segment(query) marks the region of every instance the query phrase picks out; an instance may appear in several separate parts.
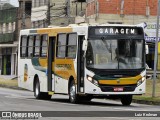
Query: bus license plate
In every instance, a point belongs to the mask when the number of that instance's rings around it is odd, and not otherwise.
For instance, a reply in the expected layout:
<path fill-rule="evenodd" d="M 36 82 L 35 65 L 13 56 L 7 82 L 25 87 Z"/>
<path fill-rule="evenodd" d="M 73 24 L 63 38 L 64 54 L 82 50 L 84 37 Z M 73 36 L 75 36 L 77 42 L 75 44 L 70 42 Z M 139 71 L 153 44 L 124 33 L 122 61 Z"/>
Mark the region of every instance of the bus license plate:
<path fill-rule="evenodd" d="M 115 87 L 114 90 L 115 92 L 119 92 L 123 91 L 123 87 Z"/>

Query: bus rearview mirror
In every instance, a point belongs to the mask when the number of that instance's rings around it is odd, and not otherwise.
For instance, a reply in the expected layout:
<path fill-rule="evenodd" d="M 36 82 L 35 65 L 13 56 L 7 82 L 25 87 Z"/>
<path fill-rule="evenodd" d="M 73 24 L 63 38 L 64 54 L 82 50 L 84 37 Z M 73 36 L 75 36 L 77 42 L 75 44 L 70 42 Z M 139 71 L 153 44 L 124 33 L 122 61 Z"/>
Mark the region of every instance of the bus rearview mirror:
<path fill-rule="evenodd" d="M 149 54 L 149 48 L 147 44 L 145 46 L 146 54 Z"/>
<path fill-rule="evenodd" d="M 87 50 L 87 46 L 88 44 L 87 40 L 84 40 L 83 43 L 82 50 L 85 51 Z"/>

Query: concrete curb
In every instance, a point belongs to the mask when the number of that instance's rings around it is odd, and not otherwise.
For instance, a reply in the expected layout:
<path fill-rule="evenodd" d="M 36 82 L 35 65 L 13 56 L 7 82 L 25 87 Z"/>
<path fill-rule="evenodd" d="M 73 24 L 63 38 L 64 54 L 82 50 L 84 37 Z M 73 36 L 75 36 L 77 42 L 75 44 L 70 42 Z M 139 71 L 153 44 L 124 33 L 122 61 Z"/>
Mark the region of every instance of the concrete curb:
<path fill-rule="evenodd" d="M 141 100 L 133 99 L 133 102 L 136 103 L 141 104 L 154 105 L 160 105 L 160 102 L 150 101 Z"/>

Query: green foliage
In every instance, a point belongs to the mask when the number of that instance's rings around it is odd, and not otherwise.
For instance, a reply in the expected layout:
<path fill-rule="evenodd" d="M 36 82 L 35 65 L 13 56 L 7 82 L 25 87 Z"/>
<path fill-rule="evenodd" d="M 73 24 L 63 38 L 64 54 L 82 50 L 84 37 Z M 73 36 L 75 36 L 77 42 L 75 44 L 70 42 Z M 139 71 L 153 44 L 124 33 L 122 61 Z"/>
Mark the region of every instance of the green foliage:
<path fill-rule="evenodd" d="M 13 7 L 15 8 L 6 9 L 2 10 L 0 10 L 0 24 L 6 23 L 15 22 L 16 21 L 17 13 L 17 8 Z"/>

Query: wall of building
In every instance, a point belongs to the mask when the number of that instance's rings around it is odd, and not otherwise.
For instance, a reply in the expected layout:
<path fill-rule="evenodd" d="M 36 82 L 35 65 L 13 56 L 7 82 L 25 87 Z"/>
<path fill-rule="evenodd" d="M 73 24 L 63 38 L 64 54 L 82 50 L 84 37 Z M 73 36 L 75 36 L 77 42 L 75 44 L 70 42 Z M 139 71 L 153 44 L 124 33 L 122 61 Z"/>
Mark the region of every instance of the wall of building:
<path fill-rule="evenodd" d="M 149 15 L 156 15 L 157 13 L 157 0 L 98 0 L 100 8 L 99 6 L 99 13 L 106 14 L 117 14 L 132 15 L 132 14 L 139 15 L 146 15 L 147 11 L 149 12 Z"/>
<path fill-rule="evenodd" d="M 15 68 L 13 62 L 14 64 L 15 60 L 13 57 L 13 52 L 14 52 L 17 45 L 13 42 L 17 41 L 17 31 L 16 27 L 17 23 L 17 17 L 18 9 L 14 7 L 15 8 L 11 8 L 0 10 L 0 41 L 0 74 L 7 75 L 14 75 L 15 73 Z"/>
<path fill-rule="evenodd" d="M 95 21 L 99 23 L 108 22 L 120 22 L 130 24 L 136 24 L 142 22 L 151 22 L 155 20 L 156 19 L 157 9 L 157 0 L 131 0 L 125 1 L 127 0 L 92 0 L 92 2 L 88 3 L 87 7 L 86 8 L 86 17 L 89 18 L 94 15 L 97 14 L 99 15 L 96 18 L 95 16 Z M 92 11 L 96 10 L 94 9 L 97 9 L 96 13 Z"/>
<path fill-rule="evenodd" d="M 48 0 L 31 0 L 32 2 L 31 18 L 32 28 L 36 28 L 47 27 L 48 25 L 48 6 L 49 8 L 48 3 L 49 5 Z"/>
<path fill-rule="evenodd" d="M 13 8 L 2 10 L 0 10 L 0 74 L 7 75 L 17 75 L 17 58 L 18 49 L 19 35 L 20 29 L 31 28 L 31 22 L 30 18 L 31 14 L 31 0 L 19 0 L 20 4 L 20 6 L 17 10 L 17 8 Z"/>

